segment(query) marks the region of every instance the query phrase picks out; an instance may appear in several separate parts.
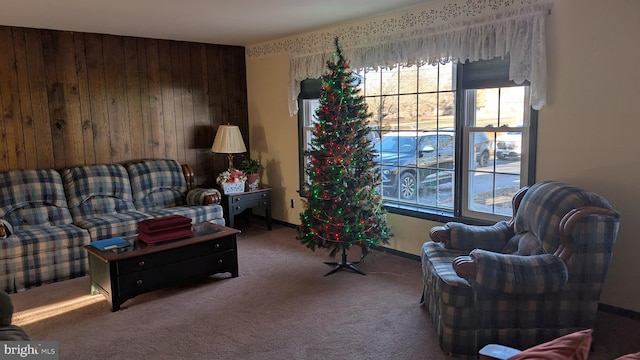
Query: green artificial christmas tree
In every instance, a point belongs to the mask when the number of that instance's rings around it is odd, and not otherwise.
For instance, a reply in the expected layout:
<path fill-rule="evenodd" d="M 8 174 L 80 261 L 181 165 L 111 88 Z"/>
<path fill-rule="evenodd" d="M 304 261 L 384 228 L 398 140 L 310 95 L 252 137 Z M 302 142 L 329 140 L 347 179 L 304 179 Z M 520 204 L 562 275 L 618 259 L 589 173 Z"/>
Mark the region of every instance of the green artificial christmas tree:
<path fill-rule="evenodd" d="M 325 275 L 329 275 L 341 269 L 349 269 L 364 275 L 355 265 L 359 262 L 347 262 L 347 252 L 353 245 L 361 247 L 361 261 L 370 251 L 372 246 L 382 243 L 388 244 L 391 236 L 378 189 L 380 182 L 380 172 L 373 160 L 375 153 L 368 137 L 369 132 L 368 119 L 371 115 L 357 85 L 359 80 L 352 73 L 347 62 L 343 56 L 338 39 L 336 38 L 335 62 L 327 61 L 328 72 L 322 78 L 322 86 L 320 98 L 320 106 L 316 112 L 316 124 L 310 146 L 305 153 L 309 160 L 305 168 L 309 181 L 303 188 L 302 195 L 305 199 L 305 208 L 300 215 L 301 223 L 298 227 L 298 239 L 314 252 L 316 247 L 329 249 L 332 257 L 342 251 L 342 260 L 338 262 L 326 262 L 335 268 Z"/>

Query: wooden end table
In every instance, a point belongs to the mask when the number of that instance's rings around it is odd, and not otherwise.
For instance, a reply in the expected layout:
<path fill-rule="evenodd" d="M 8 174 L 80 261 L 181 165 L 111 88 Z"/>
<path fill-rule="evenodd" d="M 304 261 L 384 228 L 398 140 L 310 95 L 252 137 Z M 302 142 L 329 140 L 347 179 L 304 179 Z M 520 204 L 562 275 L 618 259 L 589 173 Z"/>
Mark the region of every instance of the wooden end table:
<path fill-rule="evenodd" d="M 262 187 L 255 190 L 229 194 L 224 194 L 222 197 L 222 204 L 225 210 L 225 216 L 228 226 L 232 228 L 234 227 L 234 220 L 235 216 L 248 209 L 256 207 L 264 209 L 267 223 L 268 230 L 272 230 L 271 205 L 271 188 Z"/>
<path fill-rule="evenodd" d="M 110 303 L 111 311 L 118 311 L 123 302 L 137 295 L 170 285 L 208 276 L 217 273 L 230 273 L 232 277 L 238 277 L 238 268 L 236 235 L 241 231 L 209 223 L 193 224 L 194 237 L 148 245 L 133 237 L 125 239 L 130 242 L 130 246 L 117 250 L 100 250 L 90 245 L 85 245 L 88 255 L 92 294 L 102 293 Z"/>

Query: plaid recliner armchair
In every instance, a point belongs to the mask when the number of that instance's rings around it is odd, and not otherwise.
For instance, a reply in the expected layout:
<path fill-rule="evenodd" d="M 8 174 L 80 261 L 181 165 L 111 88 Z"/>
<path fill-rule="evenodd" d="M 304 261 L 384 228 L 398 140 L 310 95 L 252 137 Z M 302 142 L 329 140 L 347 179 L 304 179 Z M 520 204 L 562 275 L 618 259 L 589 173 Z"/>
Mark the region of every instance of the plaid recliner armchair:
<path fill-rule="evenodd" d="M 421 255 L 424 285 L 422 303 L 427 309 L 443 350 L 451 354 L 476 357 L 480 348 L 489 343 L 498 343 L 517 348 L 523 349 L 578 330 L 592 327 L 602 289 L 608 270 L 619 226 L 619 215 L 604 198 L 594 193 L 561 182 L 547 181 L 520 190 L 513 199 L 514 217 L 509 221 L 499 222 L 491 226 L 475 226 L 452 222 L 431 229 L 430 234 L 433 241 L 424 243 Z"/>

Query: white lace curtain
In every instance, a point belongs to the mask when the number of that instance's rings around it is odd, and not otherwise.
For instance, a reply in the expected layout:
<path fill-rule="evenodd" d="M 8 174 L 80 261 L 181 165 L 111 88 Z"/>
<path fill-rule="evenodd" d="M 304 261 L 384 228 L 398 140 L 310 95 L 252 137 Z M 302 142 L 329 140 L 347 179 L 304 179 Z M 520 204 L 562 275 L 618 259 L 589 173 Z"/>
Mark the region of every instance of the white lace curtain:
<path fill-rule="evenodd" d="M 453 61 L 460 62 L 482 60 L 508 56 L 510 60 L 509 78 L 519 85 L 526 80 L 530 81 L 531 106 L 538 111 L 546 104 L 546 63 L 545 18 L 549 11 L 550 4 L 522 8 L 469 21 L 429 27 L 409 32 L 351 42 L 341 39 L 341 47 L 345 56 L 353 69 L 368 67 L 392 67 L 398 64 L 407 65 Z M 297 97 L 300 91 L 300 82 L 306 79 L 320 77 L 326 70 L 326 62 L 332 60 L 333 48 L 326 51 L 310 54 L 292 55 L 290 61 L 289 110 L 291 117 L 297 113 Z"/>

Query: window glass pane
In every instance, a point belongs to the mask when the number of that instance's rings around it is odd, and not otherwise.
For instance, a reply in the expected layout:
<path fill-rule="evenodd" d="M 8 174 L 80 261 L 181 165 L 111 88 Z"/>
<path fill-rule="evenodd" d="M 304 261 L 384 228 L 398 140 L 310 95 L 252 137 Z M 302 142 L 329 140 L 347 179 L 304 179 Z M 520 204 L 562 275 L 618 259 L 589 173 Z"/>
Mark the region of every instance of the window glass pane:
<path fill-rule="evenodd" d="M 420 204 L 436 208 L 453 209 L 454 187 L 454 170 L 442 170 L 440 171 L 432 172 L 424 178 L 423 185 L 423 189 L 420 195 Z"/>
<path fill-rule="evenodd" d="M 454 129 L 455 119 L 455 96 L 453 92 L 439 92 L 438 107 L 438 128 L 441 129 L 446 128 L 450 129 Z"/>
<path fill-rule="evenodd" d="M 490 89 L 481 89 L 473 90 L 475 93 L 475 122 L 470 122 L 467 124 L 479 127 L 490 126 L 500 126 L 498 113 L 499 109 L 499 88 L 492 88 Z"/>
<path fill-rule="evenodd" d="M 455 90 L 455 68 L 452 62 L 449 62 L 444 65 L 439 65 L 439 78 L 438 87 L 439 91 L 448 91 Z"/>
<path fill-rule="evenodd" d="M 417 92 L 418 82 L 418 69 L 416 65 L 409 67 L 401 67 L 399 74 L 400 83 L 399 84 L 399 92 L 402 94 L 411 94 Z"/>
<path fill-rule="evenodd" d="M 418 91 L 422 93 L 423 92 L 436 92 L 438 89 L 438 65 L 435 66 L 426 64 L 418 67 Z"/>
<path fill-rule="evenodd" d="M 495 133 L 489 133 L 489 135 L 483 131 L 471 131 L 469 134 L 469 166 L 470 170 L 476 169 L 482 171 L 493 171 L 492 152 L 494 141 L 492 140 Z"/>
<path fill-rule="evenodd" d="M 521 86 L 517 87 L 500 88 L 500 120 L 501 126 L 520 127 L 524 125 L 524 113 L 525 87 Z"/>
<path fill-rule="evenodd" d="M 364 96 L 373 96 L 381 94 L 380 84 L 381 78 L 380 73 L 377 68 L 375 69 L 371 68 L 367 68 L 364 76 L 365 82 L 364 80 L 365 91 L 363 92 Z"/>
<path fill-rule="evenodd" d="M 398 94 L 398 67 L 392 69 L 385 69 L 381 70 L 382 88 L 382 95 Z"/>
<path fill-rule="evenodd" d="M 508 216 L 512 216 L 512 205 L 511 201 L 516 192 L 520 189 L 520 179 L 519 175 L 480 173 L 472 173 L 469 179 L 469 187 L 470 191 L 469 195 L 468 204 L 470 210 L 487 213 L 494 213 L 499 215 Z"/>
<path fill-rule="evenodd" d="M 398 121 L 398 95 L 394 96 L 383 96 L 380 100 L 380 106 L 382 116 L 381 121 L 383 128 L 391 130 L 396 130 L 400 129 Z"/>
<path fill-rule="evenodd" d="M 432 94 L 419 94 L 418 97 L 417 109 L 418 113 L 418 120 L 419 124 L 418 128 L 424 130 L 435 130 L 437 127 L 437 102 L 438 96 L 434 93 Z"/>
<path fill-rule="evenodd" d="M 399 101 L 399 127 L 402 129 L 417 129 L 417 118 L 416 113 L 417 109 L 416 104 L 416 94 L 410 95 L 401 95 L 398 97 Z"/>
<path fill-rule="evenodd" d="M 509 131 L 507 132 L 501 132 L 496 134 L 496 146 L 495 155 L 498 160 L 503 160 L 498 164 L 509 164 L 513 165 L 508 168 L 509 172 L 520 174 L 520 163 L 522 152 L 522 132 L 518 131 Z M 517 169 L 513 167 L 517 164 Z M 508 169 L 501 169 L 503 171 Z"/>
<path fill-rule="evenodd" d="M 370 119 L 371 123 L 381 124 L 383 116 L 383 110 L 381 106 L 381 98 L 376 96 L 377 97 L 365 97 L 364 99 L 368 107 L 368 110 L 372 115 Z"/>

